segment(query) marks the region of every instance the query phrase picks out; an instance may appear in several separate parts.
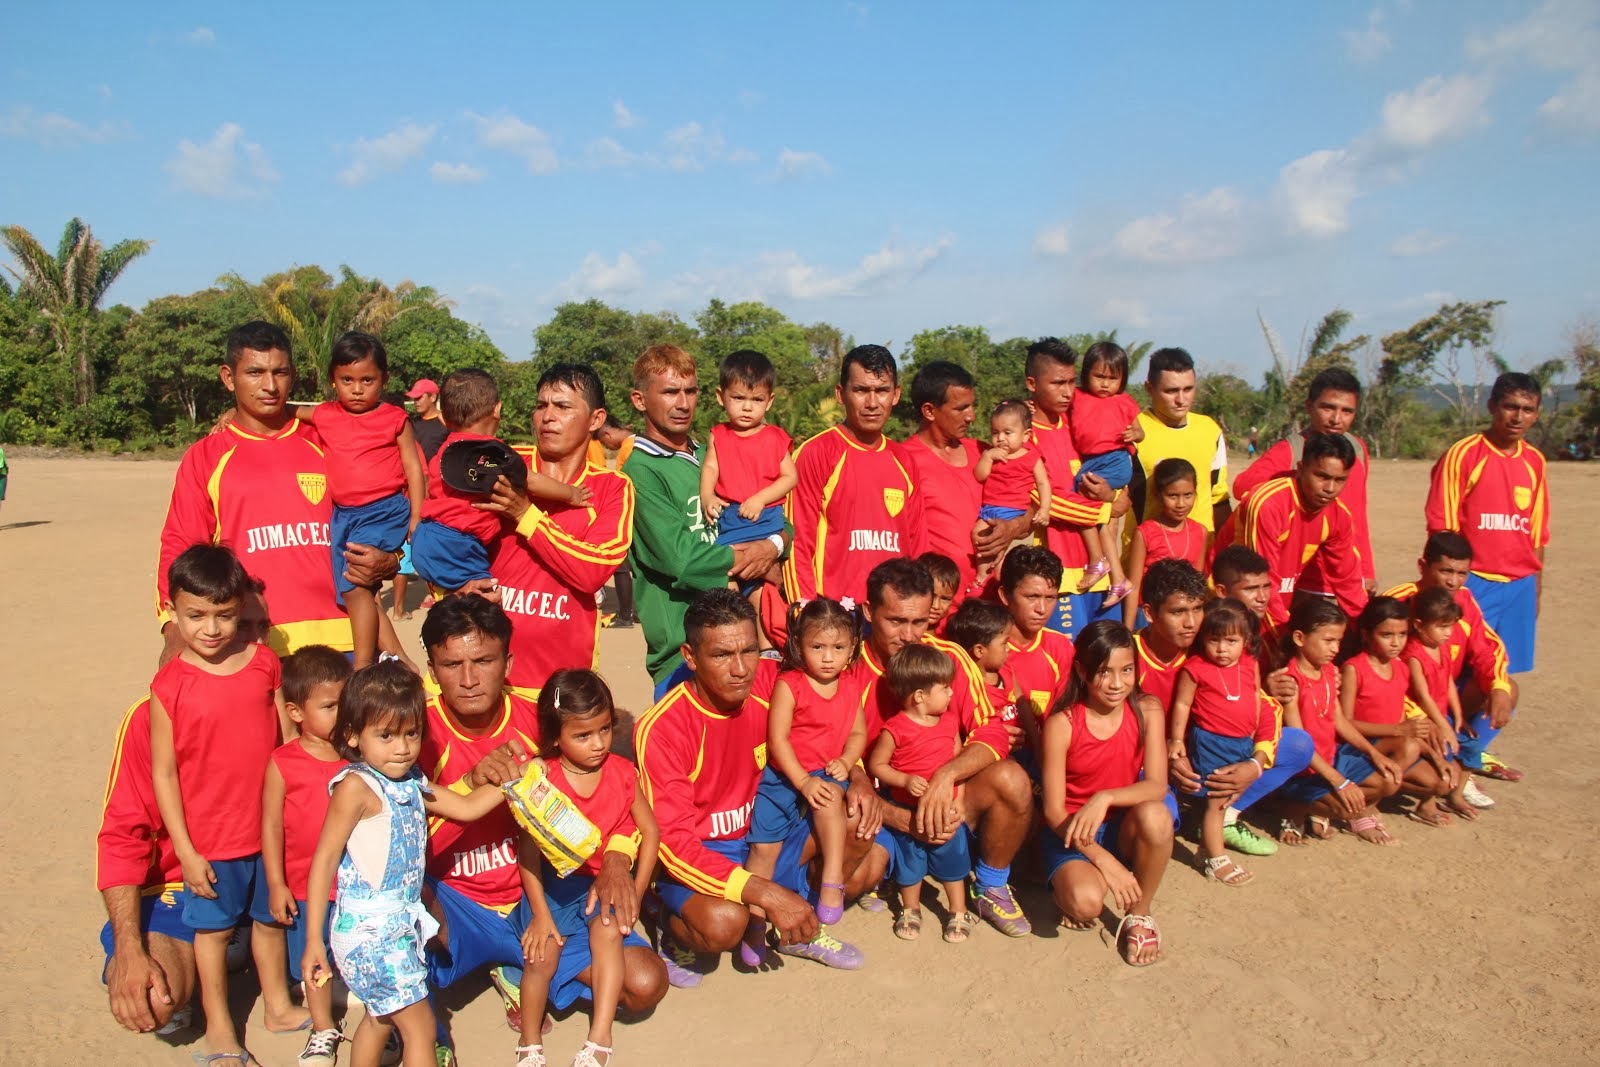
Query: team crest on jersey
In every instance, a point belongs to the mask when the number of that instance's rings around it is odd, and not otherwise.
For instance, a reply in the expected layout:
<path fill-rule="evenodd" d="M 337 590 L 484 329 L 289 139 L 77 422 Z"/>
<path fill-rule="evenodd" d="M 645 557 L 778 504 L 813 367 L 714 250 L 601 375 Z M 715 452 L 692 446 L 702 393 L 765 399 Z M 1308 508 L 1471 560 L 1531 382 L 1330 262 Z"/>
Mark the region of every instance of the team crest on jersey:
<path fill-rule="evenodd" d="M 902 489 L 884 488 L 883 497 L 886 508 L 891 517 L 897 517 L 905 505 L 905 493 Z"/>
<path fill-rule="evenodd" d="M 1531 487 L 1518 485 L 1513 487 L 1513 498 L 1517 508 L 1520 510 L 1527 510 L 1531 504 L 1533 492 Z"/>
<path fill-rule="evenodd" d="M 754 756 L 758 769 L 765 770 L 768 760 L 767 743 L 763 742 L 754 749 Z"/>
<path fill-rule="evenodd" d="M 326 494 L 326 478 L 325 474 L 300 473 L 296 475 L 299 488 L 312 505 L 320 504 Z"/>

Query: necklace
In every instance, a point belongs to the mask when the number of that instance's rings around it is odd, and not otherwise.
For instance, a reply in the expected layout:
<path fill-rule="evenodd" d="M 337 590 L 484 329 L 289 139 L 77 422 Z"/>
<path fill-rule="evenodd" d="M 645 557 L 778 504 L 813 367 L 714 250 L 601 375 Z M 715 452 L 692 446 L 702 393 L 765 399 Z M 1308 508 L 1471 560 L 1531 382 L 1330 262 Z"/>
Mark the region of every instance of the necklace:
<path fill-rule="evenodd" d="M 1183 549 L 1181 554 L 1174 552 L 1171 536 L 1166 527 L 1158 521 L 1156 525 L 1161 531 L 1164 543 L 1170 558 L 1187 560 L 1191 533 L 1187 520 L 1183 524 Z"/>
<path fill-rule="evenodd" d="M 1239 693 L 1231 692 L 1222 674 L 1223 668 L 1218 667 L 1218 680 L 1227 701 L 1232 702 L 1238 702 L 1243 696 L 1242 675 L 1243 665 L 1242 660 L 1236 663 L 1234 680 L 1239 689 Z"/>
<path fill-rule="evenodd" d="M 561 757 L 560 763 L 564 771 L 570 775 L 589 775 L 597 773 L 602 769 L 603 763 L 599 766 L 588 769 L 574 767 L 565 757 Z"/>

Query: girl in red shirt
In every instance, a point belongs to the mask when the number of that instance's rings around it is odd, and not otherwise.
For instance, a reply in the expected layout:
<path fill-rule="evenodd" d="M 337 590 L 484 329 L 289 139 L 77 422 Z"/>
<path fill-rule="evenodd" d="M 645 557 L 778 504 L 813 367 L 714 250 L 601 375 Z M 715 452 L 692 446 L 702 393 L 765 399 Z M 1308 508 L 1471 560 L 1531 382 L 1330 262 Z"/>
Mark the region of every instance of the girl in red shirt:
<path fill-rule="evenodd" d="M 1459 737 L 1464 718 L 1447 647 L 1453 631 L 1463 614 L 1451 591 L 1442 587 L 1419 592 L 1410 602 L 1410 635 L 1400 655 L 1409 679 L 1410 696 L 1431 723 L 1431 745 L 1455 765 L 1459 758 Z M 1477 819 L 1477 811 L 1465 798 L 1464 791 L 1470 778 L 1463 769 L 1459 774 L 1446 802 L 1449 810 L 1469 821 Z"/>
<path fill-rule="evenodd" d="M 1079 490 L 1083 473 L 1092 473 L 1103 479 L 1109 487 L 1124 496 L 1131 481 L 1133 445 L 1145 436 L 1138 423 L 1139 403 L 1126 393 L 1129 363 L 1126 351 L 1112 341 L 1102 341 L 1089 346 L 1082 358 L 1079 387 L 1073 393 L 1069 419 L 1073 445 L 1082 460 L 1073 489 Z M 1120 519 L 1109 523 L 1082 529 L 1081 533 L 1091 564 L 1086 570 L 1076 592 L 1086 594 L 1108 571 L 1113 579 L 1103 606 L 1111 607 L 1132 592 L 1121 567 Z"/>
<path fill-rule="evenodd" d="M 1128 571 L 1132 593 L 1124 599 L 1124 623 L 1131 629 L 1135 628 L 1143 579 L 1150 565 L 1164 559 L 1183 559 L 1203 573 L 1206 569 L 1203 562 L 1208 553 L 1210 536 L 1204 527 L 1189 517 L 1196 500 L 1198 480 L 1193 465 L 1183 458 L 1171 457 L 1158 462 L 1151 475 L 1151 488 L 1159 513 L 1138 526 L 1131 542 Z"/>

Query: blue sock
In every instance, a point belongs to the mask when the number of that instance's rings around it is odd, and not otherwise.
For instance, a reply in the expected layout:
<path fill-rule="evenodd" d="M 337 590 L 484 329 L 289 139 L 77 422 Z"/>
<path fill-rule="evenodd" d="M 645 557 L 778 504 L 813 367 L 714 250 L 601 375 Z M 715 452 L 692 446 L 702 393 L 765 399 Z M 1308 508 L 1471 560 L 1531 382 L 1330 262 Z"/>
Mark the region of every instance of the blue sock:
<path fill-rule="evenodd" d="M 1003 887 L 1008 883 L 1011 869 L 1009 865 L 1002 867 L 993 867 L 980 860 L 976 866 L 976 885 L 980 892 L 988 889 Z"/>

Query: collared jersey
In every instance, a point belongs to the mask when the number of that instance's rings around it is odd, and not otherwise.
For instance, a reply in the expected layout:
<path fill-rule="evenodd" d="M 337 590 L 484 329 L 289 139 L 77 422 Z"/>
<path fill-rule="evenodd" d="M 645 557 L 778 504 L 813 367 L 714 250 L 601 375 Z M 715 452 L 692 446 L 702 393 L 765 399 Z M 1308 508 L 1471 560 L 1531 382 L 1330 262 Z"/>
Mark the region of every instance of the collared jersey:
<path fill-rule="evenodd" d="M 1451 630 L 1447 646 L 1452 678 L 1458 676 L 1463 669 L 1469 669 L 1482 692 L 1487 693 L 1496 690 L 1511 692 L 1507 653 L 1502 639 L 1486 621 L 1475 595 L 1464 585 L 1454 592 L 1454 600 L 1462 610 L 1462 617 Z M 1418 593 L 1418 585 L 1414 582 L 1399 585 L 1384 594 L 1408 603 Z"/>
<path fill-rule="evenodd" d="M 598 594 L 626 557 L 632 543 L 635 496 L 632 481 L 620 473 L 586 464 L 576 483 L 589 489 L 591 496 L 586 505 L 541 501 L 532 504 L 514 529 L 507 527 L 490 544 L 490 573 L 498 582 L 502 606 L 514 624 L 510 646 L 513 658 L 506 682 L 520 694 L 533 697 L 558 668 L 595 668 L 600 616 Z M 518 445 L 517 450 L 534 470 L 539 462 L 535 449 Z"/>
<path fill-rule="evenodd" d="M 783 571 L 786 596 L 791 604 L 820 596 L 866 603 L 867 574 L 879 563 L 892 558 L 921 555 L 926 543 L 923 496 L 911 474 L 911 463 L 902 446 L 882 436 L 874 446 L 863 445 L 837 425 L 806 440 L 794 453 L 798 482 L 786 505 L 786 514 L 794 528 L 794 545 Z"/>
<path fill-rule="evenodd" d="M 1320 574 L 1345 613 L 1354 619 L 1367 602 L 1353 520 L 1340 498 L 1312 513 L 1301 503 L 1295 478 L 1278 478 L 1260 484 L 1246 495 L 1241 508 L 1230 516 L 1215 540 L 1217 549 L 1236 542 L 1256 551 L 1267 560 L 1273 587 L 1267 607 L 1267 617 L 1278 628 L 1288 621 L 1291 600 L 1304 570 L 1315 559 L 1320 561 Z"/>
<path fill-rule="evenodd" d="M 1190 462 L 1199 477 L 1196 505 L 1191 516 L 1209 532 L 1214 529 L 1214 507 L 1228 499 L 1227 451 L 1224 437 L 1219 425 L 1208 416 L 1189 411 L 1184 427 L 1171 427 L 1147 410 L 1139 412 L 1138 421 L 1145 434 L 1135 451 L 1136 469 L 1134 486 L 1143 485 L 1143 492 L 1133 492 L 1132 515 L 1138 522 L 1155 516 L 1159 510 L 1153 486 L 1154 467 L 1165 458 L 1181 458 Z M 1125 536 L 1130 537 L 1137 522 L 1124 523 Z"/>
<path fill-rule="evenodd" d="M 894 738 L 895 746 L 889 762 L 891 768 L 907 775 L 929 778 L 959 752 L 961 745 L 958 726 L 953 715 L 947 711 L 931 726 L 914 722 L 903 711 L 891 717 L 884 723 L 883 731 Z M 917 804 L 916 798 L 905 789 L 893 788 L 890 795 L 898 803 L 907 807 Z"/>
<path fill-rule="evenodd" d="M 954 694 L 947 716 L 956 716 L 964 743 L 982 745 L 990 750 L 997 761 L 1009 755 L 1009 737 L 1004 725 L 989 701 L 982 673 L 966 652 L 954 643 L 926 633 L 921 642 L 948 654 L 955 664 Z M 903 711 L 902 704 L 884 679 L 885 668 L 868 642 L 864 641 L 850 672 L 860 684 L 869 752 L 886 720 Z"/>
<path fill-rule="evenodd" d="M 1355 529 L 1357 547 L 1361 554 L 1363 579 L 1370 580 L 1375 578 L 1374 556 L 1371 544 L 1368 514 L 1368 485 L 1370 453 L 1364 441 L 1352 432 L 1344 434 L 1356 452 L 1357 460 L 1350 470 L 1347 482 L 1338 499 L 1349 509 Z M 1293 476 L 1297 466 L 1295 441 L 1284 439 L 1273 444 L 1233 481 L 1233 494 L 1240 500 L 1255 486 L 1272 479 Z M 1307 567 L 1299 582 L 1299 587 L 1311 592 L 1332 593 L 1320 571 L 1320 562 L 1314 559 Z M 1303 443 L 1305 434 L 1301 433 L 1298 440 Z"/>
<path fill-rule="evenodd" d="M 349 621 L 335 597 L 329 542 L 332 502 L 327 493 L 327 461 L 314 427 L 292 419 L 281 433 L 268 437 L 253 435 L 232 424 L 190 446 L 180 463 L 162 533 L 156 583 L 158 613 L 168 597 L 166 574 L 176 557 L 196 543 L 227 545 L 234 551 L 249 574 L 263 583 L 272 624 L 267 641 L 280 656 L 311 644 L 325 644 L 343 652 L 353 648 Z"/>
<path fill-rule="evenodd" d="M 1004 724 L 1016 724 L 1021 710 L 1018 703 L 1024 699 L 1014 672 L 1008 662 L 1001 665 L 995 673 L 998 682 L 989 682 L 987 672 L 983 674 L 985 694 L 997 718 Z"/>
<path fill-rule="evenodd" d="M 1064 417 L 1052 422 L 1041 413 L 1036 413 L 1032 423 L 1034 439 L 1044 459 L 1052 496 L 1049 508 L 1049 523 L 1042 542 L 1061 559 L 1064 569 L 1062 590 L 1075 589 L 1089 560 L 1081 534 L 1082 527 L 1100 525 L 1109 521 L 1112 503 L 1094 501 L 1075 492 L 1073 488 L 1081 459 L 1073 444 L 1070 427 Z"/>
<path fill-rule="evenodd" d="M 1019 702 L 1026 704 L 1034 716 L 1041 719 L 1048 715 L 1064 694 L 1070 677 L 1075 651 L 1072 641 L 1058 631 L 1043 628 L 1029 641 L 1021 645 L 1008 638 L 1007 645 L 1009 652 L 1006 665 L 1015 679 Z"/>
<path fill-rule="evenodd" d="M 1480 432 L 1455 443 L 1434 465 L 1425 513 L 1428 531 L 1452 530 L 1462 533 L 1473 547 L 1473 572 L 1489 580 L 1510 581 L 1541 571 L 1543 566 L 1537 552 L 1550 542 L 1550 508 L 1546 477 L 1546 459 L 1538 449 L 1520 440 L 1511 451 L 1501 451 Z"/>
<path fill-rule="evenodd" d="M 121 721 L 106 785 L 96 851 L 96 889 L 101 891 L 118 886 L 135 886 L 145 889 L 175 889 L 183 884 L 181 865 L 161 820 L 153 785 L 149 699 L 146 695 L 127 709 Z"/>
<path fill-rule="evenodd" d="M 405 409 L 383 402 L 370 411 L 358 414 L 347 411 L 337 402 L 329 401 L 317 405 L 312 411 L 312 420 L 326 448 L 329 488 L 335 504 L 344 507 L 355 507 L 406 491 L 407 485 L 398 439 L 409 421 Z"/>
<path fill-rule="evenodd" d="M 594 779 L 594 790 L 589 796 L 582 796 L 574 786 L 575 779 L 569 775 L 558 757 L 545 760 L 548 778 L 598 830 L 602 846 L 587 859 L 577 873 L 593 877 L 599 874 L 607 850 L 605 845 L 618 837 L 636 839 L 639 833 L 632 811 L 638 779 L 637 769 L 633 763 L 621 756 L 611 753 L 593 774 L 582 777 Z M 554 878 L 554 871 L 545 863 L 543 875 Z"/>
<path fill-rule="evenodd" d="M 913 435 L 902 444 L 911 465 L 912 474 L 921 491 L 926 532 L 926 549 L 946 556 L 956 563 L 961 574 L 952 610 L 975 577 L 976 561 L 972 533 L 978 521 L 984 493 L 984 484 L 977 481 L 974 471 L 982 450 L 977 441 L 962 437 L 960 444 L 966 466 L 953 466 L 942 459 L 924 442 Z"/>
<path fill-rule="evenodd" d="M 296 739 L 279 746 L 270 757 L 284 781 L 282 822 L 283 840 L 283 863 L 285 880 L 294 900 L 306 900 L 309 871 L 330 802 L 329 784 L 334 776 L 349 764 L 345 759 L 323 760 L 311 754 Z M 337 877 L 330 886 L 330 900 L 334 899 Z"/>
<path fill-rule="evenodd" d="M 1142 631 L 1134 636 L 1136 654 L 1135 665 L 1137 685 L 1141 693 L 1154 697 L 1165 712 L 1170 710 L 1178 674 L 1188 660 L 1188 652 L 1181 652 L 1170 662 L 1160 660 L 1148 647 Z"/>
<path fill-rule="evenodd" d="M 1123 450 L 1132 452 L 1134 447 L 1121 440 L 1121 434 L 1136 420 L 1140 409 L 1137 401 L 1124 392 L 1108 397 L 1101 397 L 1081 388 L 1073 391 L 1069 418 L 1074 446 L 1080 456 L 1090 456 Z"/>
<path fill-rule="evenodd" d="M 449 446 L 459 441 L 488 441 L 497 439 L 489 435 L 451 432 L 427 464 L 427 495 L 420 513 L 420 519 L 434 521 L 455 530 L 469 534 L 487 545 L 502 533 L 504 524 L 499 513 L 476 508 L 474 504 L 486 500 L 484 496 L 464 493 L 445 484 L 442 477 L 442 456 Z"/>
<path fill-rule="evenodd" d="M 710 434 L 712 445 L 716 451 L 718 478 L 715 491 L 722 500 L 738 503 L 766 489 L 781 476 L 781 463 L 789 453 L 791 438 L 783 429 L 775 425 L 763 424 L 752 434 L 743 437 L 726 423 L 713 426 Z"/>
<path fill-rule="evenodd" d="M 522 894 L 517 858 L 517 827 L 508 807 L 500 806 L 476 821 L 464 824 L 430 815 L 427 873 L 451 886 L 473 901 L 496 909 L 515 905 Z M 537 707 L 532 701 L 507 692 L 502 698 L 499 715 L 485 733 L 475 736 L 464 731 L 438 695 L 428 699 L 426 726 L 416 766 L 428 780 L 461 793 L 469 790 L 463 782 L 488 753 L 516 739 L 531 756 L 538 751 Z"/>
<path fill-rule="evenodd" d="M 620 470 L 634 447 L 635 438 L 630 436 L 624 440 L 617 450 L 614 462 L 608 462 L 605 446 L 598 439 L 591 439 L 589 444 L 587 454 L 588 461 L 592 466 Z"/>
<path fill-rule="evenodd" d="M 1043 458 L 1036 444 L 1029 443 L 1021 456 L 996 460 L 991 466 L 989 477 L 982 485 L 982 504 L 986 506 L 1005 507 L 1025 510 L 1030 509 L 1036 486 L 1035 467 Z"/>

